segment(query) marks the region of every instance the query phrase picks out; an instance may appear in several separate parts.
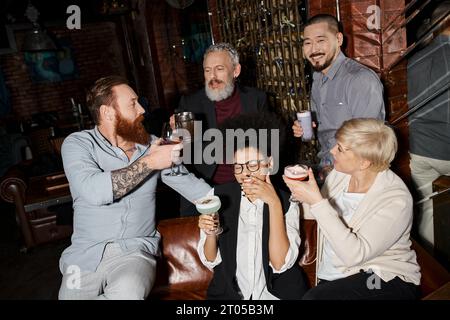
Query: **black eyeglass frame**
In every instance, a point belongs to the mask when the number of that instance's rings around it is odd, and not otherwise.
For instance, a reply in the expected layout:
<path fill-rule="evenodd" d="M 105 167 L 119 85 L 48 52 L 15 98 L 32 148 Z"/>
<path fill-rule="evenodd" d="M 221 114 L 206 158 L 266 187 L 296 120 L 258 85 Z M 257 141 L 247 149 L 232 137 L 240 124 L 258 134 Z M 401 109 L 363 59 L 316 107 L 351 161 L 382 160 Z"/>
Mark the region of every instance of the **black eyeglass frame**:
<path fill-rule="evenodd" d="M 258 171 L 261 167 L 261 162 L 267 162 L 262 166 L 269 166 L 269 161 L 266 159 L 261 159 L 257 160 L 250 160 L 243 164 L 238 163 L 234 163 L 233 166 L 234 174 L 240 174 L 243 172 L 244 166 L 244 164 L 249 172 L 254 172 Z M 240 169 L 235 169 L 238 168 Z"/>

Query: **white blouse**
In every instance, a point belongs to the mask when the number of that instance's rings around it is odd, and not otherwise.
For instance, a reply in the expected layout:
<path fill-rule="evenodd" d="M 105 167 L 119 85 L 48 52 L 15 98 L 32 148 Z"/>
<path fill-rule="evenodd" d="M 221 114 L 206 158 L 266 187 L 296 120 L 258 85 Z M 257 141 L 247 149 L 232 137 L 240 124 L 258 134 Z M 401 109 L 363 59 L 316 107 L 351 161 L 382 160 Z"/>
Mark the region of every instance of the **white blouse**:
<path fill-rule="evenodd" d="M 325 238 L 323 249 L 322 261 L 323 262 L 319 263 L 317 277 L 321 279 L 330 281 L 340 279 L 345 277 L 345 275 L 336 269 L 332 261 L 336 258 L 336 254 L 329 241 Z M 355 193 L 343 192 L 336 197 L 334 206 L 340 215 L 343 220 L 346 224 L 350 221 L 354 214 L 358 206 L 363 199 L 366 193 Z"/>
<path fill-rule="evenodd" d="M 244 300 L 276 300 L 277 298 L 270 293 L 267 288 L 263 267 L 262 256 L 262 238 L 263 212 L 264 202 L 258 199 L 254 203 L 250 202 L 242 193 L 238 226 L 237 251 L 236 257 L 237 261 L 236 278 Z M 293 266 L 297 259 L 301 241 L 300 236 L 299 224 L 300 218 L 298 205 L 291 203 L 289 209 L 285 215 L 286 230 L 290 245 L 286 255 L 284 264 L 278 271 L 268 262 L 274 273 L 281 273 L 287 270 Z M 216 258 L 213 262 L 207 261 L 204 252 L 204 246 L 206 238 L 206 234 L 200 228 L 200 239 L 197 250 L 202 263 L 211 270 L 222 262 L 219 247 Z"/>

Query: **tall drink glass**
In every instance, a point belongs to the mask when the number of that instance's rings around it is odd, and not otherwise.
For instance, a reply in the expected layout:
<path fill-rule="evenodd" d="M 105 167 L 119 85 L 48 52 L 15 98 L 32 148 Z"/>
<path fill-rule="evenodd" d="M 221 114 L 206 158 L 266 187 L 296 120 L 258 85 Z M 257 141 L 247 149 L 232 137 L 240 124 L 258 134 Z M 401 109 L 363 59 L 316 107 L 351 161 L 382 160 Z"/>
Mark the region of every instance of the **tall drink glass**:
<path fill-rule="evenodd" d="M 306 141 L 304 142 L 310 141 L 313 137 L 313 132 L 312 123 L 311 112 L 308 110 L 303 110 L 297 113 L 297 119 L 302 127 L 303 131 L 302 141 Z"/>
<path fill-rule="evenodd" d="M 161 141 L 161 145 L 176 144 L 181 143 L 182 139 L 177 135 L 176 129 L 172 129 L 170 125 L 171 124 L 167 122 L 163 124 L 163 127 L 161 136 L 162 140 Z M 181 159 L 179 162 L 175 163 L 173 162 L 171 167 L 171 171 L 170 173 L 166 173 L 165 175 L 170 176 L 179 176 L 188 174 L 180 171 L 180 169 Z M 177 170 L 176 171 L 173 169 L 177 168 Z"/>
<path fill-rule="evenodd" d="M 183 136 L 183 140 L 185 143 L 189 143 L 193 140 L 194 132 L 194 114 L 191 112 L 180 112 L 175 114 L 175 122 L 179 124 L 180 128 L 184 129 L 188 131 L 190 136 Z"/>

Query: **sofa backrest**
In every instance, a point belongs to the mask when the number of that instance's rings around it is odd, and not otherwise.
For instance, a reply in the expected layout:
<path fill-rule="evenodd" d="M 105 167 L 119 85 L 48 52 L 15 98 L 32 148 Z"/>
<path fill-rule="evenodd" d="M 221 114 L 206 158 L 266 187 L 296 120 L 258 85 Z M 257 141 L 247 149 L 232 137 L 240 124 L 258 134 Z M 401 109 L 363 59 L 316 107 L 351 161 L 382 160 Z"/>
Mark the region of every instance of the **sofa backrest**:
<path fill-rule="evenodd" d="M 155 287 L 169 287 L 173 290 L 195 290 L 201 288 L 207 288 L 212 276 L 212 272 L 203 265 L 200 260 L 197 253 L 197 244 L 199 240 L 198 217 L 193 216 L 191 217 L 186 217 L 162 220 L 158 223 L 158 230 L 161 234 L 161 248 L 162 256 L 158 263 Z"/>
<path fill-rule="evenodd" d="M 161 220 L 158 225 L 158 229 L 162 236 L 161 244 L 162 256 L 158 263 L 157 276 L 154 288 L 155 292 L 160 289 L 183 292 L 198 292 L 190 297 L 200 299 L 204 298 L 212 273 L 201 262 L 197 253 L 197 244 L 199 239 L 198 216 Z M 423 297 L 436 290 L 450 280 L 450 274 L 438 262 L 419 245 L 414 240 L 412 247 L 416 251 L 418 262 L 421 267 L 422 276 L 421 287 Z M 307 276 L 310 286 L 314 286 L 315 278 L 316 236 L 316 222 L 312 220 L 305 220 L 301 219 L 301 236 L 302 240 L 299 263 L 303 268 Z"/>
<path fill-rule="evenodd" d="M 438 263 L 436 259 L 427 252 L 424 248 L 419 245 L 416 241 L 412 240 L 412 247 L 415 251 L 417 256 L 417 261 L 420 266 L 421 270 L 421 289 L 422 297 L 424 297 L 431 293 L 450 281 L 450 274 L 442 265 Z"/>
<path fill-rule="evenodd" d="M 212 272 L 202 265 L 197 253 L 197 245 L 199 238 L 198 217 L 196 216 L 162 220 L 158 223 L 158 231 L 162 234 L 161 245 L 162 256 L 158 263 L 157 273 L 154 291 L 163 288 L 170 288 L 172 290 L 201 291 L 207 288 L 212 276 Z M 316 226 L 316 222 L 312 220 L 302 220 L 301 227 L 302 239 L 300 264 L 304 267 L 311 284 L 314 284 L 315 270 L 315 257 L 316 251 L 315 246 Z"/>

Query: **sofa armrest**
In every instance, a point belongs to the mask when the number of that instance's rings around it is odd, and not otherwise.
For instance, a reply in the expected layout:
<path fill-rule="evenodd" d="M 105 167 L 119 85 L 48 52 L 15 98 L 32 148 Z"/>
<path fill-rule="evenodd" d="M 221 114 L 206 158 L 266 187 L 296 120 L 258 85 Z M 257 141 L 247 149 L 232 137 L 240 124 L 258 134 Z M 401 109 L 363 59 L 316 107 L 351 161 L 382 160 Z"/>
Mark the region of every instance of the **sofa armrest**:
<path fill-rule="evenodd" d="M 450 300 L 450 281 L 444 285 L 435 291 L 434 291 L 430 294 L 424 297 L 423 300 Z"/>
<path fill-rule="evenodd" d="M 25 198 L 25 193 L 27 189 L 27 182 L 28 180 L 23 170 L 19 166 L 15 165 L 15 166 L 10 167 L 1 180 L 0 185 L 0 197 L 5 201 L 13 204 L 15 200 L 18 196 L 22 198 L 23 202 Z"/>
<path fill-rule="evenodd" d="M 3 177 L 0 183 L 0 196 L 5 202 L 14 203 L 16 210 L 16 217 L 20 224 L 20 227 L 26 244 L 30 247 L 34 245 L 34 241 L 29 220 L 26 215 L 24 208 L 26 196 L 27 184 L 28 180 L 24 172 L 19 165 L 15 165 L 10 168 Z"/>
<path fill-rule="evenodd" d="M 197 246 L 199 239 L 199 230 L 197 224 L 198 220 L 197 216 L 161 220 L 158 224 L 158 230 L 161 234 L 161 251 L 162 255 L 158 262 L 155 284 L 152 291 L 152 296 L 161 299 L 205 299 L 208 286 L 212 276 L 212 272 L 203 265 L 198 256 L 197 251 Z"/>
<path fill-rule="evenodd" d="M 315 286 L 316 264 L 317 242 L 317 224 L 316 220 L 301 219 L 300 224 L 300 228 L 301 244 L 299 252 L 299 264 L 303 269 L 307 277 L 309 287 Z"/>
<path fill-rule="evenodd" d="M 420 265 L 421 271 L 421 287 L 422 297 L 424 297 L 435 291 L 450 281 L 450 274 L 443 266 L 439 264 L 437 260 L 427 252 L 424 248 L 419 245 L 416 241 L 412 240 L 412 247 L 416 252 L 418 264 Z"/>

